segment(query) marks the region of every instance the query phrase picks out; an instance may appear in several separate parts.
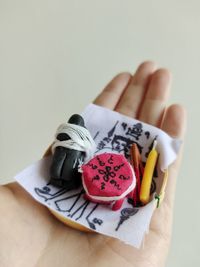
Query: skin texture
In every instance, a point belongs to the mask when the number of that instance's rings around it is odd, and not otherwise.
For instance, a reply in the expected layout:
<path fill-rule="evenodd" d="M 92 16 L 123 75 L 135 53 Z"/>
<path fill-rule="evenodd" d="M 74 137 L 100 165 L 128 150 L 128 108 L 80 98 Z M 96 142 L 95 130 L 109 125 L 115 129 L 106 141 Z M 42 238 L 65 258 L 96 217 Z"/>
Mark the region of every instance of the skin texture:
<path fill-rule="evenodd" d="M 178 159 L 169 169 L 169 178 L 167 186 L 165 198 L 160 208 L 155 211 L 152 220 L 149 233 L 145 238 L 144 246 L 139 250 L 125 244 L 115 239 L 92 233 L 84 233 L 70 228 L 64 225 L 53 217 L 47 209 L 36 202 L 16 183 L 11 183 L 0 187 L 0 266 L 3 267 L 30 267 L 81 266 L 128 267 L 132 266 L 137 267 L 160 267 L 165 265 L 166 257 L 169 249 L 176 179 L 180 163 L 181 154 Z M 144 62 L 139 66 L 134 75 L 127 73 L 122 73 L 116 76 L 106 87 L 95 100 L 94 103 L 125 114 L 161 128 L 171 136 L 183 139 L 185 130 L 186 120 L 186 116 L 184 108 L 179 105 L 173 105 L 166 108 L 166 102 L 168 98 L 171 79 L 171 75 L 167 69 L 158 69 L 155 63 L 151 62 Z"/>

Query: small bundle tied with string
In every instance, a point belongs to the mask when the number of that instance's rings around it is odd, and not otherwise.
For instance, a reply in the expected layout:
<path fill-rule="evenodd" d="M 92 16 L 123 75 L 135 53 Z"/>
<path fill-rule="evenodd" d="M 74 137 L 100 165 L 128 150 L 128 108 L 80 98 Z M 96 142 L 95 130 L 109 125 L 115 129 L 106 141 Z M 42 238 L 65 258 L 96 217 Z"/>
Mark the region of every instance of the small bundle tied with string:
<path fill-rule="evenodd" d="M 63 123 L 57 129 L 54 142 L 51 148 L 53 154 L 54 152 L 56 147 L 63 147 L 71 149 L 80 151 L 85 152 L 85 161 L 88 161 L 93 155 L 95 151 L 96 145 L 89 131 L 85 128 L 79 125 L 77 125 L 69 123 Z M 67 134 L 70 138 L 71 139 L 61 141 L 57 139 L 57 136 L 62 133 Z"/>

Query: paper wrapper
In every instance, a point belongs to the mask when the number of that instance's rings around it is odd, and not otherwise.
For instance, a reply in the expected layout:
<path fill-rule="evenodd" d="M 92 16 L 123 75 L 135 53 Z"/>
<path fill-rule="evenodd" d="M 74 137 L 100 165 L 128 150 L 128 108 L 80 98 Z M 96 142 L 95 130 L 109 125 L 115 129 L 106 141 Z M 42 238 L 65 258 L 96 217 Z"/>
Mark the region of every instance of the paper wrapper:
<path fill-rule="evenodd" d="M 99 233 L 119 239 L 125 243 L 139 248 L 144 237 L 148 231 L 152 215 L 157 205 L 156 195 L 159 195 L 165 181 L 164 177 L 164 173 L 173 161 L 176 159 L 181 141 L 173 139 L 164 132 L 157 128 L 113 111 L 91 104 L 86 107 L 82 114 L 85 120 L 86 127 L 90 132 L 95 141 L 97 148 L 95 153 L 102 153 L 106 152 L 121 153 L 129 158 L 129 151 L 131 143 L 137 143 L 142 155 L 142 159 L 145 163 L 148 154 L 151 149 L 153 141 L 156 137 L 158 144 L 156 148 L 159 154 L 159 158 L 158 167 L 152 183 L 151 191 L 152 195 L 151 200 L 148 204 L 142 207 L 133 207 L 126 198 L 120 210 L 116 211 L 112 211 L 110 206 L 90 202 L 83 198 L 84 190 L 81 188 L 74 190 L 59 189 L 49 184 L 49 169 L 51 162 L 51 156 L 43 159 L 30 166 L 14 177 L 22 187 L 31 194 L 34 199 L 63 216 L 82 225 Z"/>

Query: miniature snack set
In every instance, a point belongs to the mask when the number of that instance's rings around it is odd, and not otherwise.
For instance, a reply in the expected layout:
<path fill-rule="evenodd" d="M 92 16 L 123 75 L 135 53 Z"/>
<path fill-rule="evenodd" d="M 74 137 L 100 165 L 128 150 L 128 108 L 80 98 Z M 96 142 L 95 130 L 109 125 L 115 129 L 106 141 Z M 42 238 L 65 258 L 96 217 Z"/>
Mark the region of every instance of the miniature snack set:
<path fill-rule="evenodd" d="M 44 158 L 31 165 L 14 177 L 18 183 L 37 201 L 48 208 L 59 220 L 72 227 L 81 230 L 94 231 L 101 234 L 116 238 L 132 246 L 139 248 L 145 236 L 148 232 L 153 213 L 160 203 L 164 196 L 165 187 L 167 182 L 167 169 L 176 159 L 180 145 L 180 140 L 173 139 L 160 129 L 108 109 L 90 103 L 80 115 L 73 115 L 68 122 L 61 125 L 57 130 L 53 144 Z"/>
<path fill-rule="evenodd" d="M 130 162 L 126 159 L 124 155 L 115 153 L 104 153 L 96 155 L 90 153 L 89 159 L 87 156 L 88 150 L 94 151 L 95 144 L 89 132 L 85 127 L 84 119 L 78 114 L 72 115 L 67 124 L 63 124 L 57 129 L 55 141 L 52 146 L 52 161 L 50 169 L 50 183 L 53 185 L 71 190 L 80 187 L 82 185 L 85 193 L 84 198 L 96 203 L 105 204 L 112 204 L 112 210 L 115 211 L 120 209 L 126 196 L 134 206 L 138 206 L 148 203 L 150 198 L 150 190 L 154 172 L 156 165 L 158 154 L 155 148 L 157 141 L 154 139 L 153 147 L 148 156 L 144 169 L 142 168 L 141 156 L 136 142 L 130 145 Z"/>

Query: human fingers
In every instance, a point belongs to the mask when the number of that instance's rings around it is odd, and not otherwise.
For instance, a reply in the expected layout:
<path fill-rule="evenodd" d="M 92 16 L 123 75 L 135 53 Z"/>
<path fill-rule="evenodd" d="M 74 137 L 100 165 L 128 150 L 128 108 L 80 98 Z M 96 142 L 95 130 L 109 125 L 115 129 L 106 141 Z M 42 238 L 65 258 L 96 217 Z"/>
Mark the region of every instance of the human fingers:
<path fill-rule="evenodd" d="M 166 69 L 158 69 L 152 76 L 142 103 L 138 118 L 140 120 L 158 127 L 160 126 L 165 109 L 167 100 L 169 95 L 169 91 L 171 82 L 171 76 L 170 72 Z"/>
<path fill-rule="evenodd" d="M 145 93 L 150 78 L 152 73 L 154 72 L 156 68 L 156 64 L 155 63 L 150 61 L 146 61 L 141 64 L 136 71 L 136 72 L 130 81 L 127 87 L 124 91 L 115 109 L 117 111 L 125 115 L 136 118 L 137 116 L 138 111 L 142 102 L 143 97 Z"/>
<path fill-rule="evenodd" d="M 167 133 L 174 138 L 177 138 L 183 140 L 184 138 L 186 127 L 186 112 L 184 108 L 180 105 L 174 104 L 169 107 L 166 111 L 163 122 L 161 126 L 162 130 L 163 130 Z M 169 168 L 169 176 L 166 188 L 165 196 L 165 200 L 164 200 L 169 206 L 173 206 L 174 194 L 175 196 L 176 177 L 178 173 L 180 163 L 181 159 L 181 150 L 178 158 L 174 164 Z"/>
<path fill-rule="evenodd" d="M 114 77 L 99 95 L 94 101 L 93 103 L 110 109 L 113 110 L 117 104 L 123 92 L 127 86 L 131 78 L 132 77 L 130 73 L 124 72 L 126 73 L 121 73 Z"/>

